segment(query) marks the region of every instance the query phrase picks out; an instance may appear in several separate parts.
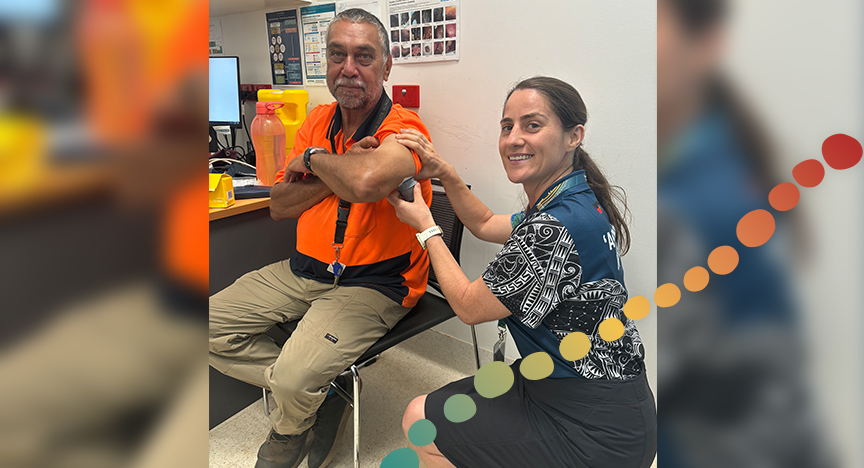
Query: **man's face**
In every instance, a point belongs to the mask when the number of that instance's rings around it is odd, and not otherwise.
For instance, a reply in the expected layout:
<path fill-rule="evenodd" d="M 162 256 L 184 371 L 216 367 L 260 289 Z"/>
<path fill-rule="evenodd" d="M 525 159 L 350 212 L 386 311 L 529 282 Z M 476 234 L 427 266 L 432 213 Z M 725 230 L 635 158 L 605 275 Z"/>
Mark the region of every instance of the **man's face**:
<path fill-rule="evenodd" d="M 383 89 L 383 83 L 389 76 L 393 60 L 389 57 L 385 60 L 377 27 L 371 24 L 362 22 L 354 23 L 342 19 L 330 25 L 327 43 L 327 83 L 330 91 L 342 108 L 352 110 L 362 109 L 377 102 Z"/>

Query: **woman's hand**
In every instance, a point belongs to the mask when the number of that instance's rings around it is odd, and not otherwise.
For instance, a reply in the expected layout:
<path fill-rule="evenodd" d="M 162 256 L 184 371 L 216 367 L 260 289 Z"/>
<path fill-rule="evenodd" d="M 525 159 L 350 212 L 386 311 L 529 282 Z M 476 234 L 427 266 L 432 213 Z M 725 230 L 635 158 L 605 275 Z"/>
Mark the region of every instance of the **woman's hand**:
<path fill-rule="evenodd" d="M 394 206 L 398 218 L 418 231 L 421 232 L 436 225 L 432 215 L 423 198 L 419 182 L 414 187 L 414 202 L 408 202 L 401 198 L 398 191 L 392 192 L 388 197 L 388 201 Z"/>
<path fill-rule="evenodd" d="M 422 169 L 415 177 L 416 180 L 435 178 L 440 178 L 452 170 L 452 166 L 444 160 L 435 150 L 431 142 L 420 132 L 414 129 L 402 129 L 400 134 L 395 135 L 398 142 L 417 153 L 422 163 Z"/>

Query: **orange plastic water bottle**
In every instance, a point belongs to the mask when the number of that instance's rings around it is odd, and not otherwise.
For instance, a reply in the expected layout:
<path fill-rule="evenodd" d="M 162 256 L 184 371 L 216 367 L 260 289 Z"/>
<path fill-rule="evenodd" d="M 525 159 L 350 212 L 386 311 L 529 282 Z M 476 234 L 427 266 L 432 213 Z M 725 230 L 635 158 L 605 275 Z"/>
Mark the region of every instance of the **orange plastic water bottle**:
<path fill-rule="evenodd" d="M 279 102 L 258 102 L 256 106 L 256 117 L 252 120 L 251 135 L 256 157 L 256 174 L 261 184 L 268 186 L 274 185 L 276 172 L 284 167 L 286 158 L 286 135 L 285 128 L 282 122 L 275 114 L 275 110 L 282 107 L 285 103 Z"/>

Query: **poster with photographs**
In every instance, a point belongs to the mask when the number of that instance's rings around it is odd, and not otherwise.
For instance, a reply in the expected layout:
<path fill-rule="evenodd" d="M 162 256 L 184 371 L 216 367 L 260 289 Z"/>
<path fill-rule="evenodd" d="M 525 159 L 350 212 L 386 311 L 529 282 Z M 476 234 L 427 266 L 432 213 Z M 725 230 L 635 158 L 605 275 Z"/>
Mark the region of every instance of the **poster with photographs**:
<path fill-rule="evenodd" d="M 388 0 L 388 9 L 385 23 L 390 30 L 391 52 L 394 64 L 452 60 L 459 60 L 459 55 L 461 11 L 459 5 L 459 0 Z"/>

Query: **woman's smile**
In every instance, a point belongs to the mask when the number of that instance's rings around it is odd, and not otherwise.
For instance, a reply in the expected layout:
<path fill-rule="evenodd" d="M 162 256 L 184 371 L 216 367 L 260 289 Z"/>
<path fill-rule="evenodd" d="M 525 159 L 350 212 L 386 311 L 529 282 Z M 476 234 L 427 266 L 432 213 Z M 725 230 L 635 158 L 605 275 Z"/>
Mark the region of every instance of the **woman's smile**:
<path fill-rule="evenodd" d="M 534 156 L 533 154 L 525 153 L 515 153 L 508 155 L 508 159 L 510 162 L 514 162 L 516 163 L 530 159 Z"/>

